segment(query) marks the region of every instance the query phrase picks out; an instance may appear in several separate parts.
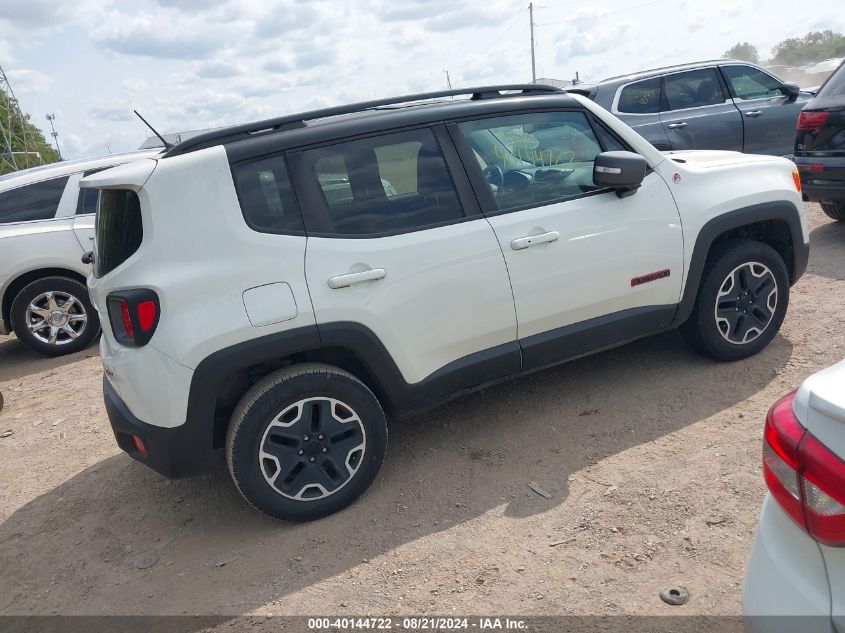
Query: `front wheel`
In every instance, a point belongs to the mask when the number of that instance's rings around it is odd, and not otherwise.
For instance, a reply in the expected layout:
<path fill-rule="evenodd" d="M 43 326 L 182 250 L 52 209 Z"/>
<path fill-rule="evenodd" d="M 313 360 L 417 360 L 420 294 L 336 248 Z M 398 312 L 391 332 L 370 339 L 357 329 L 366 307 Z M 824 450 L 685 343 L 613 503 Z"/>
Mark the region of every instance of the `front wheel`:
<path fill-rule="evenodd" d="M 823 202 L 819 204 L 825 214 L 832 219 L 839 221 L 845 221 L 845 204 L 840 204 L 829 202 Z"/>
<path fill-rule="evenodd" d="M 697 350 L 719 360 L 729 361 L 742 359 L 761 351 L 774 337 L 782 324 L 789 301 L 789 280 L 787 268 L 781 256 L 771 247 L 764 243 L 749 240 L 726 242 L 716 246 L 703 273 L 694 309 L 689 319 L 680 329 L 686 340 Z"/>
<path fill-rule="evenodd" d="M 360 496 L 373 482 L 383 462 L 387 443 L 386 417 L 378 400 L 364 384 L 347 372 L 327 365 L 303 364 L 272 373 L 253 386 L 243 397 L 235 410 L 227 433 L 226 454 L 230 473 L 238 490 L 252 506 L 272 518 L 289 521 L 305 521 L 319 518 L 343 509 Z"/>
<path fill-rule="evenodd" d="M 86 287 L 80 282 L 64 277 L 47 277 L 31 282 L 18 292 L 11 306 L 11 318 L 16 337 L 27 347 L 46 356 L 60 356 L 80 351 L 89 345 L 100 332 L 99 318 L 90 301 Z"/>

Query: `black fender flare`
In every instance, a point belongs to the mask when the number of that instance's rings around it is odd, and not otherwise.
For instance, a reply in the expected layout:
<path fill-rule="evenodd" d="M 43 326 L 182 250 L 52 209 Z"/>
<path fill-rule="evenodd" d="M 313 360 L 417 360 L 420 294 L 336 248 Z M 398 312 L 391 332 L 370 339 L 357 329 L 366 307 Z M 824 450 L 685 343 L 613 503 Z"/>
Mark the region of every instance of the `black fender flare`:
<path fill-rule="evenodd" d="M 771 220 L 781 220 L 787 224 L 791 236 L 793 260 L 790 264 L 791 272 L 790 284 L 794 284 L 805 272 L 809 256 L 809 244 L 804 243 L 799 211 L 793 203 L 786 201 L 777 201 L 757 204 L 737 209 L 718 216 L 706 222 L 697 235 L 691 258 L 682 297 L 673 321 L 673 325 L 679 325 L 685 322 L 691 314 L 694 306 L 706 261 L 712 246 L 719 236 L 731 230 L 759 222 Z"/>

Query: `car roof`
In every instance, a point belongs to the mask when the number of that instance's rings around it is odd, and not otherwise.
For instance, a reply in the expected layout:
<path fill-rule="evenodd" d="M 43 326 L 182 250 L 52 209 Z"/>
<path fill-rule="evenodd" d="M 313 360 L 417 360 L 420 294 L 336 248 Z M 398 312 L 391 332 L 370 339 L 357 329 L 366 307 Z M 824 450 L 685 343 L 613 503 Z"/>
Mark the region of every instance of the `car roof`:
<path fill-rule="evenodd" d="M 238 159 L 251 155 L 265 154 L 290 147 L 306 145 L 350 136 L 394 129 L 405 126 L 429 123 L 480 113 L 503 113 L 552 99 L 555 105 L 575 105 L 576 101 L 558 88 L 539 84 L 514 84 L 424 93 L 338 106 L 226 128 L 191 138 L 165 151 L 164 158 L 219 145 L 225 145 L 228 151 L 237 150 Z M 471 98 L 453 98 L 471 95 Z"/>
<path fill-rule="evenodd" d="M 48 164 L 8 173 L 0 176 L 0 191 L 12 189 L 28 184 L 77 173 L 91 169 L 98 169 L 110 167 L 140 159 L 154 157 L 161 153 L 160 149 L 153 151 L 135 151 L 123 153 L 111 154 L 106 156 L 71 160 Z"/>
<path fill-rule="evenodd" d="M 597 83 L 613 83 L 647 78 L 668 73 L 701 68 L 708 67 L 718 64 L 745 64 L 756 68 L 758 66 L 751 63 L 733 59 L 718 59 L 716 60 L 711 60 L 687 63 L 668 66 L 651 69 L 610 77 L 602 80 Z"/>

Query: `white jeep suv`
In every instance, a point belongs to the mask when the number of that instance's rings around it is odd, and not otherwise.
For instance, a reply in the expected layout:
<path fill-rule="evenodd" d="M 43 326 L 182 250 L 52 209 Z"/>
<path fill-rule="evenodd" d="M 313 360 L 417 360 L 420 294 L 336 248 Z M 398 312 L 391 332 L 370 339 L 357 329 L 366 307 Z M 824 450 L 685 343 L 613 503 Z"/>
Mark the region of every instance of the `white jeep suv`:
<path fill-rule="evenodd" d="M 96 191 L 80 192 L 79 182 L 83 176 L 129 161 L 156 155 L 152 152 L 133 153 L 58 163 L 0 175 L 0 336 L 14 331 L 24 345 L 45 355 L 56 356 L 78 351 L 91 343 L 100 330 L 98 318 L 89 301 L 85 281 L 91 267 L 80 261 L 80 256 L 91 248 L 97 199 Z"/>
<path fill-rule="evenodd" d="M 322 110 L 206 133 L 175 146 L 157 157 L 85 177 L 82 186 L 100 189 L 91 293 L 105 328 L 101 343 L 106 407 L 119 445 L 135 458 L 171 477 L 205 468 L 214 449 L 225 447 L 230 473 L 243 496 L 266 515 L 289 520 L 313 519 L 344 508 L 370 485 L 382 464 L 387 442 L 386 416 L 397 417 L 491 383 L 678 326 L 694 347 L 720 360 L 741 359 L 759 351 L 776 335 L 787 308 L 790 287 L 804 272 L 808 256 L 808 232 L 793 164 L 781 158 L 725 152 L 661 153 L 626 125 L 589 100 L 548 87 L 525 84 L 415 95 Z M 465 93 L 471 99 L 431 100 Z"/>

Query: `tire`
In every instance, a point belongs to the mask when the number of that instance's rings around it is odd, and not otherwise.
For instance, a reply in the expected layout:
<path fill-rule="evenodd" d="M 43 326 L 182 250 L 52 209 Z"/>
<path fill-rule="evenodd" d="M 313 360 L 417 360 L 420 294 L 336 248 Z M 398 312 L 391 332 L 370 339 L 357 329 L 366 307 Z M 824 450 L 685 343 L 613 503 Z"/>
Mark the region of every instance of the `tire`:
<path fill-rule="evenodd" d="M 47 277 L 31 282 L 19 291 L 11 305 L 11 319 L 15 335 L 27 348 L 46 356 L 60 356 L 73 353 L 88 347 L 100 332 L 100 324 L 98 316 L 90 301 L 86 286 L 75 280 L 64 277 Z M 41 328 L 32 327 L 43 323 Z"/>
<path fill-rule="evenodd" d="M 845 204 L 840 204 L 829 202 L 821 202 L 820 205 L 824 213 L 832 219 L 839 221 L 845 221 Z"/>
<path fill-rule="evenodd" d="M 695 305 L 689 319 L 680 328 L 682 334 L 692 347 L 704 354 L 721 361 L 732 361 L 742 359 L 758 353 L 773 339 L 782 324 L 789 302 L 789 278 L 786 264 L 774 248 L 763 243 L 749 240 L 731 240 L 717 245 L 711 253 L 702 276 Z"/>
<path fill-rule="evenodd" d="M 243 397 L 233 413 L 226 437 L 226 456 L 230 474 L 239 492 L 257 510 L 274 519 L 295 522 L 315 520 L 341 510 L 358 498 L 373 482 L 379 471 L 385 455 L 387 443 L 386 417 L 377 398 L 362 382 L 347 372 L 335 367 L 319 364 L 301 364 L 272 373 L 253 386 Z"/>

